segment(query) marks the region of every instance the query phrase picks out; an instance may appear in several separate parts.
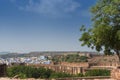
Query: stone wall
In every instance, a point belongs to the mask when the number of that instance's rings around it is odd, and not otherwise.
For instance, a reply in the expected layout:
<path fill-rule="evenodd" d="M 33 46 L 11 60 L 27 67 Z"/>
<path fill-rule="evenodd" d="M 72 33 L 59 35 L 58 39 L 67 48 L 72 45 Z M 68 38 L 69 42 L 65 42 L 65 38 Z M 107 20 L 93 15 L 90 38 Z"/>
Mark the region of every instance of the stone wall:
<path fill-rule="evenodd" d="M 88 68 L 89 67 L 89 63 L 87 62 L 74 63 L 65 62 L 61 62 L 61 65 L 65 66 L 78 67 L 83 67 Z"/>
<path fill-rule="evenodd" d="M 112 79 L 108 76 L 103 76 L 99 77 L 93 76 L 95 77 L 80 77 L 68 78 L 64 78 L 52 79 L 55 80 L 114 80 L 116 79 Z"/>
<path fill-rule="evenodd" d="M 74 66 L 75 67 L 71 66 L 55 65 L 44 65 L 38 64 L 40 65 L 28 65 L 30 66 L 39 67 L 43 67 L 49 69 L 51 69 L 57 72 L 64 72 L 72 74 L 84 73 L 87 69 L 91 69 L 89 68 L 76 67 Z M 88 77 L 86 78 L 79 78 L 73 79 L 67 78 L 69 79 L 57 79 L 60 80 L 120 80 L 120 69 L 118 68 L 116 69 L 112 69 L 111 74 L 111 78 L 110 76 L 106 77 L 99 77 L 101 78 L 97 77 L 93 77 L 89 78 Z"/>
<path fill-rule="evenodd" d="M 118 69 L 113 69 L 111 72 L 111 78 L 116 80 L 120 80 L 120 69 L 116 68 Z"/>
<path fill-rule="evenodd" d="M 112 67 L 117 66 L 120 64 L 117 62 L 100 62 L 92 65 L 93 66 L 114 66 Z"/>
<path fill-rule="evenodd" d="M 57 65 L 45 65 L 41 64 L 38 64 L 34 65 L 27 65 L 30 66 L 39 67 L 43 67 L 48 69 L 52 69 L 54 71 L 59 72 L 63 72 L 67 73 L 72 74 L 84 73 L 85 69 L 86 68 L 79 67 L 71 66 Z"/>

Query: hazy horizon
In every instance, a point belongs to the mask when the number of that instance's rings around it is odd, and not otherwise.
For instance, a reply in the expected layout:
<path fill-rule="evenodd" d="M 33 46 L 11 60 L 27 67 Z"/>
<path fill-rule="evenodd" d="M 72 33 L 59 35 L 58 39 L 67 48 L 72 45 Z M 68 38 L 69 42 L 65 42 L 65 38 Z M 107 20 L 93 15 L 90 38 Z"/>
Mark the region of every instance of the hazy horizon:
<path fill-rule="evenodd" d="M 85 47 L 81 47 L 79 40 L 81 34 L 79 30 L 79 29 L 82 24 L 86 24 L 86 26 L 90 26 L 91 25 L 91 21 L 90 16 L 91 18 L 89 11 L 90 7 L 94 5 L 96 1 L 97 0 L 90 0 L 89 2 L 85 0 L 84 1 L 82 0 L 0 0 L 0 52 L 17 52 L 24 53 L 36 51 L 95 51 Z"/>

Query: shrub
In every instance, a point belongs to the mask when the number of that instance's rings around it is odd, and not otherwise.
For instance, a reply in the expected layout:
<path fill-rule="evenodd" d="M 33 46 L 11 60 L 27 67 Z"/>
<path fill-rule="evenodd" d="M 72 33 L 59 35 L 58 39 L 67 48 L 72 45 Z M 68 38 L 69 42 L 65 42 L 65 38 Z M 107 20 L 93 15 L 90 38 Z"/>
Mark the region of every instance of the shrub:
<path fill-rule="evenodd" d="M 27 78 L 26 74 L 22 73 L 18 74 L 18 77 L 22 79 L 23 79 Z"/>
<path fill-rule="evenodd" d="M 77 77 L 83 77 L 85 76 L 81 73 L 77 74 Z"/>
<path fill-rule="evenodd" d="M 85 76 L 110 76 L 110 70 L 102 69 L 93 69 L 95 70 L 90 70 L 85 73 Z"/>
<path fill-rule="evenodd" d="M 38 68 L 36 68 L 29 66 L 15 66 L 13 67 L 7 68 L 7 76 L 9 77 L 13 77 L 17 75 L 18 75 L 19 78 L 49 78 L 51 73 L 54 71 L 47 69 L 46 69 L 42 67 Z"/>
<path fill-rule="evenodd" d="M 72 77 L 72 75 L 66 73 L 58 72 L 56 73 L 52 73 L 50 77 L 51 78 L 63 78 L 68 77 Z"/>

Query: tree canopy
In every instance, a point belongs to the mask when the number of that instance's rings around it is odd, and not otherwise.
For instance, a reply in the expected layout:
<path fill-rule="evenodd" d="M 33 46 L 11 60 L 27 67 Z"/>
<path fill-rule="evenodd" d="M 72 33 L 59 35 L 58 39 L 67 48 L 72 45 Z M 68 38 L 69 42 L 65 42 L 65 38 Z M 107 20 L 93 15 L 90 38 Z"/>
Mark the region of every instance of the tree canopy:
<path fill-rule="evenodd" d="M 108 55 L 114 53 L 116 53 L 118 56 L 120 60 L 120 0 L 98 0 L 96 4 L 92 7 L 91 6 L 91 11 L 90 11 L 92 15 L 92 27 L 88 29 L 89 28 L 87 28 L 83 25 L 80 29 L 81 33 L 82 31 L 82 36 L 80 37 L 80 41 L 82 41 L 82 46 L 87 45 L 87 46 L 93 48 L 91 49 L 95 48 L 98 51 L 104 50 L 104 53 Z"/>

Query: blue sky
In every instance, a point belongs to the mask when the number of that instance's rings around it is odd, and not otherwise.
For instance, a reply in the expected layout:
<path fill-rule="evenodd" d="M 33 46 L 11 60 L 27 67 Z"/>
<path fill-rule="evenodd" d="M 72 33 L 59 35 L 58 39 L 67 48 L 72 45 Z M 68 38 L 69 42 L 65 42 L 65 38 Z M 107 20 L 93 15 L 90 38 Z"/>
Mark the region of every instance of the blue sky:
<path fill-rule="evenodd" d="M 0 51 L 21 52 L 41 51 L 91 51 L 91 49 L 89 49 L 86 47 L 81 47 L 80 44 L 81 44 L 78 40 L 81 34 L 79 30 L 80 26 L 83 24 L 87 25 L 85 26 L 89 26 L 91 25 L 90 16 L 89 10 L 91 6 L 93 6 L 96 2 L 96 0 L 50 0 L 0 0 Z"/>

